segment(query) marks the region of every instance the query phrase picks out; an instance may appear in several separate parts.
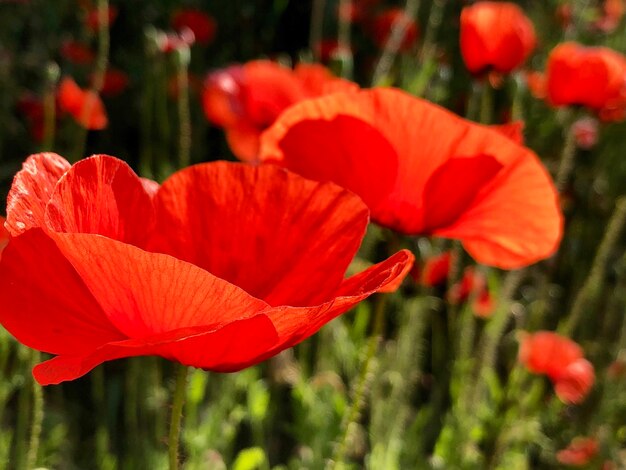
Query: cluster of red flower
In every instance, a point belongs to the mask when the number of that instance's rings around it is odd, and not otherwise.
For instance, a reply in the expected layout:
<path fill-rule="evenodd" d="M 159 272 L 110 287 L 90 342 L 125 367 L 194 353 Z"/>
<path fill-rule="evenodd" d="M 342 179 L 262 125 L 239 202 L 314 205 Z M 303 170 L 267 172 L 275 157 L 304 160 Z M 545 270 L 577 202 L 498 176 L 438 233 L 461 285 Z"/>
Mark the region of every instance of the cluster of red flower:
<path fill-rule="evenodd" d="M 210 370 L 233 371 L 255 364 L 301 341 L 369 295 L 396 289 L 413 263 L 413 255 L 405 250 L 351 278 L 342 279 L 361 241 L 370 215 L 375 223 L 403 234 L 456 238 L 478 263 L 506 269 L 519 268 L 549 257 L 559 246 L 563 224 L 556 188 L 539 158 L 519 141 L 519 126 L 499 129 L 465 120 L 442 108 L 396 89 L 360 90 L 356 84 L 336 78 L 323 66 L 301 64 L 291 69 L 263 59 L 213 72 L 206 79 L 202 99 L 206 117 L 224 130 L 234 155 L 257 166 L 219 162 L 199 165 L 179 171 L 162 184 L 140 179 L 124 162 L 101 154 L 72 165 L 51 153 L 30 156 L 15 179 L 8 200 L 6 226 L 11 238 L 0 265 L 1 323 L 24 344 L 58 356 L 34 368 L 36 378 L 44 385 L 77 378 L 102 362 L 116 358 L 152 354 Z M 555 48 L 548 63 L 547 94 L 553 105 L 584 105 L 613 120 L 624 116 L 625 58 L 610 50 L 587 50 L 572 43 Z M 504 2 L 479 2 L 462 10 L 460 46 L 467 68 L 474 74 L 508 73 L 521 66 L 536 46 L 534 28 L 518 6 Z M 546 332 L 525 338 L 520 358 L 532 371 L 549 375 L 561 400 L 576 403 L 585 396 L 593 382 L 593 368 L 573 342 Z M 108 124 L 104 107 L 96 92 L 82 90 L 71 78 L 64 78 L 59 87 L 59 105 L 87 129 L 101 129 Z M 164 50 L 213 40 L 216 22 L 200 12 L 178 12 L 173 22 L 180 35 L 165 38 Z M 470 269 L 448 295 L 453 302 L 465 301 L 475 291 L 478 313 L 486 317 L 493 308 L 484 277 Z M 447 278 L 451 256 L 447 254 L 422 272 L 422 282 L 433 285 Z M 123 90 L 127 79 L 108 75 L 103 89 Z M 395 18 L 385 17 L 377 23 L 378 37 L 387 35 Z M 92 61 L 90 54 L 75 51 L 65 55 L 77 61 Z"/>

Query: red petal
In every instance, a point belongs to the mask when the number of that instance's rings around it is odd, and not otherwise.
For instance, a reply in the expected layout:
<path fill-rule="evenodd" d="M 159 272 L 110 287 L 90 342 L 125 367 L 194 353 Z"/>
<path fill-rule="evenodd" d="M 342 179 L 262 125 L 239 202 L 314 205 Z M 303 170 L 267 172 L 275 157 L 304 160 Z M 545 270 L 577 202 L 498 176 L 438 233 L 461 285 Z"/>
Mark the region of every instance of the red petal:
<path fill-rule="evenodd" d="M 78 124 L 87 129 L 98 130 L 104 129 L 108 125 L 108 120 L 104 106 L 99 96 L 91 90 L 82 90 L 73 79 L 65 77 L 60 83 L 58 93 L 58 100 L 59 106 L 62 110 L 68 112 L 76 120 Z"/>
<path fill-rule="evenodd" d="M 72 355 L 58 356 L 35 367 L 32 374 L 41 385 L 57 384 L 64 381 L 73 380 L 80 377 L 103 362 L 126 357 L 156 355 L 191 366 L 221 372 L 230 372 L 242 369 L 258 362 L 258 359 L 277 341 L 277 334 L 272 324 L 265 315 L 256 315 L 249 318 L 232 322 L 220 328 L 210 327 L 180 329 L 144 339 L 134 339 L 108 343 L 88 354 L 78 356 Z"/>
<path fill-rule="evenodd" d="M 4 248 L 8 242 L 10 235 L 6 228 L 5 227 L 5 222 L 6 222 L 5 218 L 4 218 L 0 216 L 0 258 Z"/>
<path fill-rule="evenodd" d="M 568 365 L 559 377 L 554 384 L 556 394 L 563 402 L 576 404 L 582 402 L 587 396 L 595 381 L 595 375 L 593 365 L 588 361 L 584 359 L 578 359 Z"/>
<path fill-rule="evenodd" d="M 506 269 L 519 268 L 543 259 L 552 254 L 557 248 L 561 238 L 563 221 L 558 204 L 557 193 L 546 170 L 532 153 L 521 154 L 517 160 L 503 169 L 491 183 L 456 222 L 448 227 L 432 231 L 436 235 L 461 239 L 465 248 L 472 257 L 481 263 Z"/>
<path fill-rule="evenodd" d="M 153 250 L 164 252 L 197 265 L 273 305 L 309 305 L 323 302 L 334 296 L 346 270 L 361 242 L 368 220 L 368 210 L 359 198 L 334 184 L 311 182 L 275 166 L 267 165 L 258 167 L 222 162 L 194 166 L 176 173 L 162 185 L 156 199 L 157 227 Z"/>
<path fill-rule="evenodd" d="M 130 245 L 96 235 L 53 233 L 60 249 L 75 268 L 112 323 L 128 337 L 139 338 L 164 333 L 181 328 L 213 325 L 220 327 L 230 322 L 251 316 L 267 307 L 266 303 L 251 296 L 239 288 L 193 265 L 166 255 L 147 252 Z"/>
<path fill-rule="evenodd" d="M 239 160 L 250 163 L 254 163 L 258 161 L 260 131 L 257 129 L 242 122 L 242 123 L 226 129 L 226 137 L 229 147 L 233 153 Z"/>
<path fill-rule="evenodd" d="M 6 227 L 12 235 L 16 236 L 31 228 L 44 225 L 45 208 L 59 179 L 70 168 L 70 164 L 62 157 L 54 153 L 41 153 L 29 156 L 23 164 L 21 170 L 16 175 L 7 198 L 7 216 Z"/>
<path fill-rule="evenodd" d="M 583 351 L 575 342 L 570 339 L 548 331 L 542 331 L 525 336 L 522 341 L 520 349 L 520 360 L 531 372 L 547 374 L 552 380 L 558 380 L 568 366 L 575 361 L 583 358 Z"/>
<path fill-rule="evenodd" d="M 516 121 L 508 123 L 488 126 L 492 129 L 497 131 L 501 134 L 507 137 L 516 143 L 520 145 L 524 145 L 524 138 L 523 131 L 525 125 L 523 121 Z"/>
<path fill-rule="evenodd" d="M 57 232 L 98 234 L 141 247 L 147 238 L 154 223 L 154 211 L 151 197 L 146 191 L 141 180 L 126 163 L 116 158 L 103 155 L 97 155 L 78 162 L 60 179 L 47 207 L 46 213 L 48 228 Z"/>
<path fill-rule="evenodd" d="M 21 342 L 30 347 L 54 354 L 75 354 L 94 349 L 104 343 L 124 339 L 123 335 L 113 326 L 72 266 L 61 253 L 53 241 L 47 237 L 41 229 L 35 228 L 13 238 L 3 253 L 0 265 L 0 305 L 0 323 Z"/>
<path fill-rule="evenodd" d="M 478 262 L 508 268 L 519 267 L 549 256 L 556 248 L 561 236 L 561 218 L 556 191 L 544 167 L 532 152 L 489 128 L 464 120 L 441 108 L 396 90 L 378 89 L 352 93 L 340 93 L 296 104 L 284 112 L 274 125 L 261 136 L 260 160 L 279 163 L 307 177 L 323 181 L 331 180 L 357 193 L 369 206 L 374 220 L 384 226 L 409 234 L 431 233 L 462 240 Z M 476 169 L 488 159 L 494 163 L 480 178 L 464 181 L 457 170 L 466 164 Z M 449 182 L 460 183 L 447 189 Z"/>
<path fill-rule="evenodd" d="M 407 274 L 411 267 L 414 260 L 412 253 L 407 250 L 402 250 L 384 261 L 373 266 L 364 271 L 345 280 L 342 285 L 336 298 L 317 306 L 309 307 L 277 307 L 265 311 L 275 327 L 280 339 L 279 345 L 271 351 L 270 355 L 275 354 L 300 342 L 314 334 L 325 324 L 350 309 L 364 299 L 376 292 L 386 292 L 392 290 L 390 286 L 398 285 Z"/>

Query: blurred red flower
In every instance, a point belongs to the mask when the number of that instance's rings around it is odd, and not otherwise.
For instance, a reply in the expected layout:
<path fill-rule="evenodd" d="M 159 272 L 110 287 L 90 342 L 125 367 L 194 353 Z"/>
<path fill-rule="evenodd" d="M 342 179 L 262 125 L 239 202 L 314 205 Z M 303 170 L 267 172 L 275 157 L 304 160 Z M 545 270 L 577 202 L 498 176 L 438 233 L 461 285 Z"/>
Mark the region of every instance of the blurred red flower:
<path fill-rule="evenodd" d="M 585 437 L 575 437 L 566 448 L 559 451 L 556 455 L 557 461 L 563 465 L 576 466 L 582 466 L 586 465 L 597 455 L 599 448 L 597 440 L 593 438 Z"/>
<path fill-rule="evenodd" d="M 378 47 L 383 48 L 385 45 L 394 27 L 399 27 L 406 24 L 403 38 L 400 47 L 400 51 L 408 51 L 414 45 L 418 38 L 419 32 L 418 26 L 414 19 L 408 16 L 402 8 L 391 8 L 375 16 L 370 27 L 372 38 Z"/>
<path fill-rule="evenodd" d="M 217 24 L 214 18 L 199 9 L 189 9 L 177 10 L 172 19 L 172 27 L 180 33 L 186 28 L 189 28 L 193 33 L 195 37 L 195 41 L 201 45 L 206 46 L 214 40 L 217 28 Z"/>
<path fill-rule="evenodd" d="M 376 89 L 349 93 L 339 93 L 299 103 L 287 109 L 261 137 L 261 161 L 277 163 L 315 180 L 336 182 L 359 195 L 370 208 L 373 220 L 381 225 L 406 234 L 425 234 L 461 240 L 466 250 L 479 262 L 508 269 L 524 266 L 549 256 L 557 247 L 562 234 L 562 218 L 558 205 L 557 193 L 547 172 L 534 153 L 493 129 L 463 119 L 442 108 L 394 89 Z"/>
<path fill-rule="evenodd" d="M 433 287 L 445 284 L 447 281 L 452 262 L 452 253 L 448 251 L 438 255 L 427 258 L 423 268 L 419 274 L 417 281 L 421 284 L 428 287 Z"/>
<path fill-rule="evenodd" d="M 599 127 L 598 121 L 594 118 L 590 117 L 584 117 L 577 120 L 572 124 L 574 136 L 577 146 L 587 150 L 592 148 L 597 144 Z"/>
<path fill-rule="evenodd" d="M 79 65 L 90 65 L 95 59 L 95 53 L 87 46 L 79 42 L 72 40 L 67 40 L 62 42 L 60 49 L 60 53 L 63 58 L 72 63 Z"/>
<path fill-rule="evenodd" d="M 202 99 L 203 109 L 208 120 L 218 126 L 224 128 L 229 146 L 237 158 L 246 161 L 254 161 L 258 158 L 259 138 L 261 132 L 271 125 L 284 109 L 304 99 L 338 91 L 357 89 L 357 84 L 334 77 L 325 67 L 317 64 L 300 64 L 293 70 L 268 60 L 257 60 L 241 65 L 235 65 L 210 73 L 205 81 Z"/>
<path fill-rule="evenodd" d="M 114 97 L 120 95 L 128 87 L 129 81 L 128 75 L 123 71 L 113 68 L 107 68 L 104 77 L 102 88 L 100 92 L 102 96 L 109 97 Z M 94 78 L 94 74 L 91 75 L 91 83 L 93 83 Z"/>
<path fill-rule="evenodd" d="M 108 120 L 105 108 L 99 96 L 94 92 L 90 90 L 84 90 L 79 87 L 73 79 L 66 77 L 61 80 L 57 94 L 57 100 L 60 109 L 70 114 L 75 120 L 81 126 L 91 130 L 100 130 L 106 128 Z"/>
<path fill-rule="evenodd" d="M 71 165 L 57 154 L 44 153 L 29 157 L 14 180 L 7 202 L 7 228 L 12 236 L 0 262 L 0 324 L 27 346 L 58 356 L 33 368 L 34 377 L 43 385 L 76 379 L 104 361 L 133 356 L 155 355 L 200 368 L 222 372 L 236 371 L 264 360 L 316 333 L 322 326 L 373 293 L 397 284 L 410 268 L 414 257 L 405 250 L 345 280 L 343 276 L 362 240 L 368 220 L 368 209 L 357 196 L 331 183 L 312 182 L 272 165 L 257 167 L 225 162 L 196 165 L 175 173 L 159 187 L 155 182 L 141 179 L 121 160 L 100 154 Z"/>
<path fill-rule="evenodd" d="M 469 71 L 476 74 L 492 71 L 503 73 L 508 73 L 522 65 L 536 46 L 536 38 L 533 24 L 525 15 L 522 9 L 514 3 L 481 1 L 462 9 L 460 27 L 460 43 L 463 59 Z"/>
<path fill-rule="evenodd" d="M 600 19 L 595 22 L 595 27 L 604 32 L 609 33 L 615 30 L 620 24 L 625 12 L 626 7 L 624 0 L 604 0 L 602 8 L 602 14 Z"/>
<path fill-rule="evenodd" d="M 582 350 L 579 345 L 570 339 L 548 331 L 542 331 L 532 334 L 526 334 L 522 339 L 519 356 L 521 362 L 533 373 L 548 375 L 553 384 L 557 395 L 564 403 L 580 403 L 588 394 L 595 381 L 595 374 L 592 364 L 584 358 Z"/>
<path fill-rule="evenodd" d="M 580 105 L 588 107 L 598 113 L 602 120 L 622 120 L 626 113 L 626 58 L 621 54 L 606 47 L 587 47 L 571 42 L 557 45 L 549 55 L 546 75 L 547 83 L 547 93 L 550 103 L 555 106 L 572 105 Z"/>
<path fill-rule="evenodd" d="M 93 7 L 88 10 L 86 14 L 85 23 L 88 29 L 95 33 L 99 31 L 100 25 L 99 12 L 97 8 Z M 108 7 L 107 18 L 108 22 L 107 27 L 108 25 L 109 29 L 114 22 L 118 15 L 118 8 L 112 5 Z"/>

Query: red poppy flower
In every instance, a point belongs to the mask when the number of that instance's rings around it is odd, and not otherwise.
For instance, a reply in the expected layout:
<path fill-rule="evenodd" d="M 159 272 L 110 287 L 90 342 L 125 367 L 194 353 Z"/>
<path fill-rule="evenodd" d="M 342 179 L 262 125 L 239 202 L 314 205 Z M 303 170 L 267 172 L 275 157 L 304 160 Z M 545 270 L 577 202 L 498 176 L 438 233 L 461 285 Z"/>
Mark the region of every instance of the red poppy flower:
<path fill-rule="evenodd" d="M 90 90 L 84 90 L 79 87 L 73 79 L 66 77 L 60 83 L 57 95 L 58 104 L 60 109 L 70 114 L 80 126 L 93 130 L 99 130 L 103 129 L 107 126 L 108 122 L 106 111 L 102 102 L 97 94 Z"/>
<path fill-rule="evenodd" d="M 104 361 L 131 356 L 156 355 L 188 365 L 221 372 L 235 371 L 257 363 L 313 335 L 319 328 L 371 294 L 398 282 L 412 266 L 412 255 L 405 250 L 344 281 L 343 276 L 361 242 L 368 220 L 367 208 L 357 196 L 333 184 L 312 182 L 274 166 L 257 167 L 221 162 L 193 166 L 172 175 L 162 186 L 138 178 L 122 160 L 101 155 L 82 160 L 71 167 L 62 157 L 49 153 L 30 156 L 15 178 L 7 202 L 7 227 L 12 237 L 0 262 L 0 323 L 21 342 L 30 347 L 58 356 L 34 368 L 35 378 L 44 385 L 78 378 Z"/>
<path fill-rule="evenodd" d="M 259 60 L 249 62 L 243 65 L 236 65 L 211 73 L 206 79 L 203 94 L 203 109 L 208 120 L 225 129 L 228 142 L 231 149 L 238 158 L 245 161 L 254 161 L 258 158 L 259 138 L 262 131 L 271 125 L 283 110 L 295 103 L 310 97 L 332 92 L 359 88 L 354 83 L 336 78 L 326 69 L 320 65 L 304 64 L 297 66 L 295 71 L 270 61 Z"/>
<path fill-rule="evenodd" d="M 427 259 L 419 276 L 419 281 L 422 285 L 430 287 L 438 286 L 446 283 L 447 282 L 452 260 L 452 253 L 448 251 L 436 256 L 431 257 Z"/>
<path fill-rule="evenodd" d="M 597 112 L 602 119 L 609 120 L 622 120 L 626 111 L 626 58 L 621 54 L 608 48 L 600 47 L 585 47 L 575 43 L 570 42 L 557 45 L 549 55 L 547 69 L 547 92 L 550 103 L 555 106 L 572 105 L 580 105 L 585 106 Z"/>
<path fill-rule="evenodd" d="M 585 437 L 575 437 L 566 448 L 559 451 L 556 455 L 557 461 L 563 465 L 576 466 L 582 466 L 586 465 L 597 455 L 599 448 L 597 440 L 593 438 Z"/>
<path fill-rule="evenodd" d="M 372 38 L 378 47 L 383 48 L 385 45 L 394 27 L 400 27 L 403 23 L 406 24 L 403 38 L 400 47 L 401 52 L 410 50 L 418 39 L 419 32 L 417 24 L 414 19 L 408 16 L 402 8 L 391 8 L 375 16 L 371 26 Z"/>
<path fill-rule="evenodd" d="M 595 27 L 604 32 L 609 33 L 615 30 L 620 24 L 625 12 L 625 4 L 624 0 L 605 0 L 602 7 L 602 17 L 595 23 Z"/>
<path fill-rule="evenodd" d="M 95 54 L 88 46 L 73 40 L 67 40 L 62 43 L 60 49 L 60 53 L 62 57 L 72 63 L 80 65 L 90 65 L 95 59 Z"/>
<path fill-rule="evenodd" d="M 542 331 L 532 334 L 525 335 L 520 346 L 520 360 L 531 372 L 548 376 L 554 385 L 557 396 L 566 403 L 579 403 L 586 397 L 595 380 L 594 367 L 583 356 L 583 352 L 579 345 L 570 339 L 548 331 Z"/>
<path fill-rule="evenodd" d="M 207 45 L 212 42 L 215 36 L 217 27 L 215 19 L 201 10 L 195 9 L 184 9 L 176 12 L 172 19 L 172 27 L 176 30 L 180 32 L 186 28 L 189 28 L 194 34 L 196 42 L 202 45 Z"/>
<path fill-rule="evenodd" d="M 483 1 L 464 8 L 461 13 L 460 30 L 460 43 L 463 59 L 469 71 L 475 74 L 481 73 L 491 70 L 502 73 L 508 73 L 522 65 L 536 46 L 536 38 L 533 24 L 525 15 L 522 9 L 515 4 L 507 2 L 495 2 Z"/>
<path fill-rule="evenodd" d="M 87 11 L 85 20 L 85 24 L 89 30 L 95 33 L 100 29 L 100 24 L 99 12 L 97 8 L 92 8 Z M 118 13 L 118 9 L 114 6 L 108 6 L 107 17 L 108 25 L 109 29 L 117 17 Z"/>
<path fill-rule="evenodd" d="M 469 253 L 480 263 L 506 268 L 517 268 L 547 257 L 557 248 L 562 232 L 562 219 L 554 186 L 546 170 L 532 152 L 493 129 L 463 119 L 437 106 L 394 89 L 375 89 L 349 93 L 338 93 L 297 104 L 285 111 L 261 139 L 260 160 L 275 162 L 314 180 L 336 182 L 359 195 L 370 208 L 373 220 L 381 225 L 406 234 L 426 234 L 461 240 Z"/>
<path fill-rule="evenodd" d="M 123 71 L 113 68 L 108 68 L 105 73 L 102 88 L 100 92 L 104 97 L 114 97 L 119 95 L 127 88 L 129 81 L 128 75 Z M 93 84 L 94 75 L 92 75 L 91 81 Z"/>

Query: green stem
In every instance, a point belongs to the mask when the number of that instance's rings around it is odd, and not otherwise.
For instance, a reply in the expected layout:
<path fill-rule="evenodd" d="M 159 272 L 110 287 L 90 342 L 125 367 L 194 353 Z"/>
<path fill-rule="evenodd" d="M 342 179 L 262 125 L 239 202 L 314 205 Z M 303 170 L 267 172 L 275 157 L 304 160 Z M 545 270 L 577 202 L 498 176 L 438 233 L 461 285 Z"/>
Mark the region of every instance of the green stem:
<path fill-rule="evenodd" d="M 176 366 L 176 378 L 170 422 L 169 438 L 168 442 L 169 446 L 169 470 L 178 470 L 180 462 L 179 459 L 179 444 L 181 429 L 182 414 L 185 400 L 188 372 L 188 367 L 181 364 Z"/>
<path fill-rule="evenodd" d="M 578 291 L 569 314 L 566 321 L 561 325 L 560 332 L 566 336 L 573 335 L 580 320 L 592 301 L 596 298 L 604 283 L 605 279 L 606 266 L 611 260 L 611 254 L 619 240 L 624 228 L 626 224 L 626 195 L 616 200 L 616 206 L 613 214 L 610 220 L 603 239 L 594 258 L 590 272 L 581 289 Z"/>
<path fill-rule="evenodd" d="M 44 413 L 44 403 L 42 387 L 33 379 L 32 382 L 33 386 L 32 390 L 33 396 L 33 402 L 31 428 L 29 446 L 27 454 L 27 468 L 32 469 L 36 467 L 38 453 Z M 32 350 L 32 363 L 36 364 L 40 362 L 40 354 L 38 351 Z"/>
<path fill-rule="evenodd" d="M 97 6 L 98 10 L 98 51 L 95 66 L 94 76 L 90 90 L 94 96 L 98 96 L 102 88 L 106 71 L 107 70 L 110 45 L 110 36 L 108 14 L 109 10 L 108 0 L 98 0 Z M 74 157 L 75 162 L 84 156 L 88 132 L 87 128 L 81 126 L 78 137 Z M 81 113 L 84 118 L 90 116 L 95 100 L 93 99 L 87 99 L 84 104 Z"/>
<path fill-rule="evenodd" d="M 320 47 L 323 36 L 323 27 L 324 13 L 326 2 L 326 0 L 313 0 L 311 19 L 309 39 L 309 47 L 312 51 L 316 60 L 320 60 Z"/>
<path fill-rule="evenodd" d="M 419 0 L 407 0 L 404 9 L 404 14 L 396 20 L 392 26 L 391 31 L 382 51 L 381 55 L 375 67 L 372 80 L 372 86 L 379 85 L 382 80 L 387 76 L 391 68 L 404 39 L 410 21 L 416 17 L 419 6 Z"/>
<path fill-rule="evenodd" d="M 562 152 L 559 167 L 555 179 L 555 185 L 557 190 L 562 193 L 566 186 L 574 169 L 576 152 L 576 144 L 574 128 L 569 121 L 568 128 L 565 134 L 565 140 Z"/>
<path fill-rule="evenodd" d="M 342 426 L 343 432 L 332 459 L 327 466 L 327 468 L 342 468 L 344 463 L 349 439 L 351 435 L 351 431 L 353 427 L 360 419 L 361 413 L 367 399 L 367 394 L 372 375 L 373 360 L 377 352 L 379 343 L 381 339 L 384 327 L 384 313 L 386 301 L 386 294 L 379 294 L 375 300 L 374 311 L 374 321 L 373 330 L 368 342 L 366 354 L 354 393 L 352 404 L 348 413 L 343 417 Z"/>
<path fill-rule="evenodd" d="M 481 96 L 480 119 L 480 123 L 485 124 L 491 124 L 493 119 L 493 89 L 488 81 L 484 81 L 482 88 Z"/>
<path fill-rule="evenodd" d="M 178 73 L 177 74 L 178 90 L 177 103 L 179 123 L 179 155 L 178 164 L 181 169 L 189 166 L 190 162 L 191 134 L 191 124 L 189 98 L 189 89 L 188 70 L 190 59 L 190 52 L 189 47 L 183 45 L 176 53 Z"/>
<path fill-rule="evenodd" d="M 353 61 L 351 49 L 351 21 L 349 17 L 347 17 L 346 12 L 350 11 L 352 4 L 352 0 L 339 0 L 339 8 L 338 39 L 338 46 L 340 65 L 340 75 L 342 78 L 351 79 L 353 74 Z"/>

